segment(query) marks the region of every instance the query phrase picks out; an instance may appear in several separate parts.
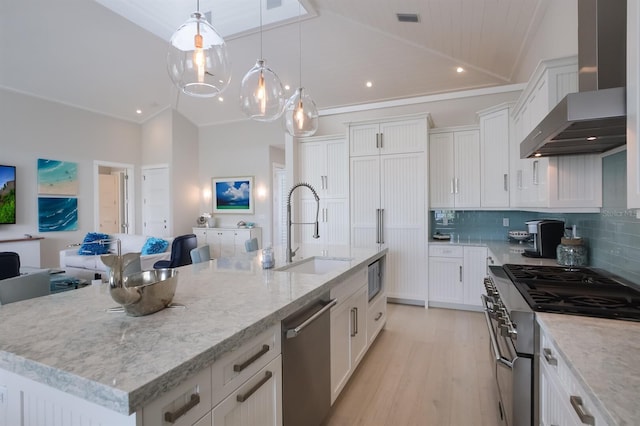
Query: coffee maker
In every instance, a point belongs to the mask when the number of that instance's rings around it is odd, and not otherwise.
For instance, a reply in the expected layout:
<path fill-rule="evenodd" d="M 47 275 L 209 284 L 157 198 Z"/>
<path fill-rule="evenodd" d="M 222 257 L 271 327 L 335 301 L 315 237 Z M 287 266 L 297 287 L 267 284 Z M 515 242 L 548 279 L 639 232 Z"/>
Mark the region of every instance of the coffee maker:
<path fill-rule="evenodd" d="M 522 254 L 523 256 L 537 258 L 556 258 L 556 250 L 561 241 L 561 239 L 564 235 L 565 221 L 548 219 L 541 220 L 527 221 L 528 229 L 533 236 L 533 249 L 526 249 Z"/>

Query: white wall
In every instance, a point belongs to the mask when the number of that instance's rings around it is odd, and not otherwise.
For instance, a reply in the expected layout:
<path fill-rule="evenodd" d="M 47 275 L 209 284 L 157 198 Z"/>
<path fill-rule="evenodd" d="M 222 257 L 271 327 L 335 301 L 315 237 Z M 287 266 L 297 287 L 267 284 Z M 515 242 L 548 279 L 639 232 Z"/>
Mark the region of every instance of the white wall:
<path fill-rule="evenodd" d="M 216 214 L 217 226 L 236 226 L 237 222 L 241 220 L 254 222 L 257 226 L 262 227 L 263 241 L 271 241 L 271 198 L 270 194 L 271 178 L 270 145 L 278 146 L 284 144 L 284 132 L 280 122 L 264 123 L 247 120 L 240 122 L 200 128 L 199 168 L 200 174 L 200 190 L 211 189 L 211 178 L 216 177 L 253 176 L 256 190 L 254 215 Z M 211 212 L 213 207 L 211 199 L 201 198 L 201 206 L 202 212 Z M 262 188 L 265 192 L 265 196 L 261 197 L 257 194 Z"/>
<path fill-rule="evenodd" d="M 41 262 L 43 267 L 57 267 L 59 263 L 59 250 L 71 243 L 80 242 L 86 233 L 94 230 L 93 160 L 98 160 L 110 162 L 139 164 L 141 158 L 139 125 L 32 97 L 0 89 L 0 163 L 17 166 L 17 225 L 0 225 L 0 240 L 26 234 L 44 236 L 41 246 Z M 37 162 L 38 158 L 77 162 L 79 184 L 78 205 L 78 231 L 38 233 Z M 136 172 L 139 179 L 139 168 Z"/>
<path fill-rule="evenodd" d="M 199 186 L 198 157 L 199 153 L 198 128 L 178 112 L 173 111 L 172 118 L 171 182 L 173 228 L 173 235 L 192 233 L 192 229 L 196 224 L 196 220 L 202 212 L 200 210 L 200 202 L 201 192 Z"/>

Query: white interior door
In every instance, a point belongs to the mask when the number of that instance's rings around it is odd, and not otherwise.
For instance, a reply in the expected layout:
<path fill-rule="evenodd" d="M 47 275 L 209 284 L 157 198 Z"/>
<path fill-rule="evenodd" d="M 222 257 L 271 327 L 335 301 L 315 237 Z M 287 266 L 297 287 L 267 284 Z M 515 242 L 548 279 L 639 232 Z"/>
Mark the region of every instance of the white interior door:
<path fill-rule="evenodd" d="M 143 204 L 142 208 L 143 222 L 143 234 L 158 237 L 167 237 L 171 236 L 172 232 L 170 217 L 170 200 L 169 171 L 168 167 L 160 167 L 156 168 L 148 168 L 143 171 L 142 188 Z"/>
<path fill-rule="evenodd" d="M 119 184 L 118 175 L 107 175 L 101 174 L 99 177 L 99 209 L 99 229 L 101 233 L 111 234 L 120 232 L 120 207 Z"/>

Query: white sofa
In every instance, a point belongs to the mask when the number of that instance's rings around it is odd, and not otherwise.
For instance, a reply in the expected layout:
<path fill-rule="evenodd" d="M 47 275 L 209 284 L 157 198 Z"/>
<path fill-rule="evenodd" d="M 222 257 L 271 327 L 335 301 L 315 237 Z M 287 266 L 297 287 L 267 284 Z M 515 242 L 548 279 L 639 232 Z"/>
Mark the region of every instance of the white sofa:
<path fill-rule="evenodd" d="M 106 280 L 107 268 L 100 258 L 100 255 L 78 255 L 79 247 L 65 249 L 60 251 L 60 268 L 68 274 L 81 279 L 92 280 L 95 273 L 100 273 Z M 121 242 L 121 254 L 129 253 L 140 252 L 149 236 L 126 234 L 117 233 L 110 236 L 113 239 L 119 239 Z M 153 264 L 160 260 L 170 260 L 171 248 L 173 238 L 162 238 L 168 241 L 168 246 L 165 252 L 157 254 L 140 255 L 141 270 L 149 270 L 153 269 Z M 110 244 L 110 253 L 117 253 L 116 242 Z"/>

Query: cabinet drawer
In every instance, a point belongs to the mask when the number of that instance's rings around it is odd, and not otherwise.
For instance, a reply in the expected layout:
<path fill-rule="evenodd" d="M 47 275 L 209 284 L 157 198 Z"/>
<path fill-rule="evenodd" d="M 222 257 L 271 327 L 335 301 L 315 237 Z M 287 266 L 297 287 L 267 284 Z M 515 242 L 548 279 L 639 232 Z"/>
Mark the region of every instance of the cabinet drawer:
<path fill-rule="evenodd" d="M 347 277 L 335 287 L 331 289 L 330 294 L 331 299 L 336 299 L 338 305 L 349 298 L 353 294 L 363 285 L 368 285 L 368 268 L 363 267 Z"/>
<path fill-rule="evenodd" d="M 281 353 L 281 333 L 279 324 L 276 324 L 267 330 L 244 344 L 239 348 L 225 355 L 214 363 L 212 367 L 212 379 L 213 393 L 212 400 L 214 406 L 221 401 L 248 379 Z"/>
<path fill-rule="evenodd" d="M 212 410 L 212 426 L 249 426 L 253 425 L 274 426 L 282 426 L 282 357 L 278 356 L 251 377 L 239 388 L 235 390 Z"/>
<path fill-rule="evenodd" d="M 172 390 L 161 396 L 143 408 L 142 413 L 142 426 L 181 426 L 192 425 L 212 409 L 211 368 L 208 367 L 195 376 L 187 380 Z M 167 416 L 173 417 L 172 421 L 167 421 Z"/>
<path fill-rule="evenodd" d="M 463 257 L 463 246 L 453 245 L 429 245 L 429 257 Z"/>
<path fill-rule="evenodd" d="M 565 360 L 560 354 L 552 341 L 543 333 L 541 333 L 540 363 L 546 370 L 552 381 L 556 383 L 558 392 L 565 406 L 570 407 L 571 417 L 576 424 L 582 424 L 577 414 L 579 410 L 593 417 L 596 425 L 606 425 L 604 418 L 585 389 L 575 376 L 570 367 Z"/>
<path fill-rule="evenodd" d="M 386 322 L 387 316 L 386 310 L 387 306 L 386 294 L 382 294 L 377 297 L 373 303 L 369 305 L 367 315 L 367 332 L 368 344 L 371 344 L 378 334 Z"/>

